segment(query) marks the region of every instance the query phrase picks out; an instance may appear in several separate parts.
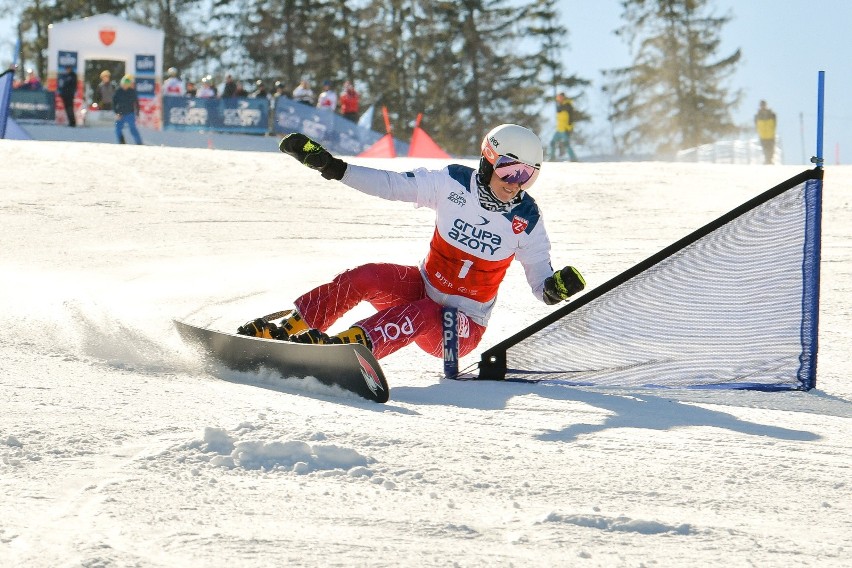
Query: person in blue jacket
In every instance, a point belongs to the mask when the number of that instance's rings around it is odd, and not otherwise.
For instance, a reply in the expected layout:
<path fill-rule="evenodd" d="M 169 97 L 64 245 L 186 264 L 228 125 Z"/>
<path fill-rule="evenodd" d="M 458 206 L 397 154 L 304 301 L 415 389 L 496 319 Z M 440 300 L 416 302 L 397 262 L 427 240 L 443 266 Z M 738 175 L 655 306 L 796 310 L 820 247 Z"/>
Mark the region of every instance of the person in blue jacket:
<path fill-rule="evenodd" d="M 142 141 L 141 137 L 136 125 L 136 117 L 139 111 L 138 95 L 133 85 L 133 80 L 130 76 L 126 75 L 121 79 L 120 88 L 115 94 L 113 100 L 113 109 L 115 113 L 115 130 L 117 141 L 123 145 L 125 141 L 123 132 L 125 124 L 129 129 L 131 134 L 136 144 L 141 145 Z"/>

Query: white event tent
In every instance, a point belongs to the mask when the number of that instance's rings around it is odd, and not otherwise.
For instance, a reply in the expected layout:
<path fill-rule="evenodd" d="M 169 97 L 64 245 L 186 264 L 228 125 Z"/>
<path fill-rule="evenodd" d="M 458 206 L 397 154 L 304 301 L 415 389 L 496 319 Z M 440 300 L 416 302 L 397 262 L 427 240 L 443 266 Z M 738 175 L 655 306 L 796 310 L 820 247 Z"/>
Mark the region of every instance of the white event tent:
<path fill-rule="evenodd" d="M 162 76 L 164 32 L 122 19 L 110 14 L 102 14 L 81 19 L 50 24 L 48 31 L 48 74 L 46 86 L 50 90 L 56 90 L 59 76 L 68 65 L 74 68 L 78 76 L 78 88 L 75 106 L 77 114 L 86 106 L 85 81 L 101 72 L 86 62 L 104 63 L 107 68 L 118 69 L 134 78 L 140 101 L 139 124 L 153 128 L 161 129 L 161 113 L 160 90 Z M 58 112 L 62 107 L 62 101 L 57 97 L 57 122 L 64 123 L 66 119 L 64 112 Z M 117 82 L 120 78 L 113 73 L 113 80 Z"/>

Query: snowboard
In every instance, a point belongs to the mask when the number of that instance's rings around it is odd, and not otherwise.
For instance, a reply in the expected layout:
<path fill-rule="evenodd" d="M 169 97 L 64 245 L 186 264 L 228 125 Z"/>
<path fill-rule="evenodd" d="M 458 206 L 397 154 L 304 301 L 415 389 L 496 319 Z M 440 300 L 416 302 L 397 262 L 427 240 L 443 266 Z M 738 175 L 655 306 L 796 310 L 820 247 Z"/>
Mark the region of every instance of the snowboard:
<path fill-rule="evenodd" d="M 256 372 L 263 368 L 277 371 L 284 378 L 303 378 L 311 377 L 328 386 L 337 386 L 372 401 L 383 403 L 389 399 L 389 389 L 381 367 L 368 348 L 360 344 L 328 345 L 314 345 L 245 336 L 200 327 L 178 320 L 173 320 L 178 332 L 185 341 L 200 346 L 209 358 L 233 370 L 245 372 Z"/>

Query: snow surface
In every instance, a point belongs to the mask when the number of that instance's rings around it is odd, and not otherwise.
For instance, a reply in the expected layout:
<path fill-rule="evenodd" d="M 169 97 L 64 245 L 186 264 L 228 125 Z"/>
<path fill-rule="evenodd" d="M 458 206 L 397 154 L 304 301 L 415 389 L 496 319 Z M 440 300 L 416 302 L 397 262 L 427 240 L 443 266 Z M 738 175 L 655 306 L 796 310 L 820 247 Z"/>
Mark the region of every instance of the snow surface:
<path fill-rule="evenodd" d="M 392 387 L 389 404 L 379 405 L 271 374 L 255 376 L 204 366 L 171 327 L 174 317 L 229 330 L 253 317 L 291 306 L 292 298 L 345 268 L 369 261 L 416 263 L 426 252 L 433 212 L 363 196 L 275 153 L 65 142 L 0 140 L 0 233 L 0 486 L 0 566 L 218 566 L 852 566 L 852 384 L 849 380 L 852 271 L 852 166 L 828 167 L 826 174 L 818 389 L 807 393 L 657 391 L 441 381 L 442 363 L 411 346 L 381 361 Z M 621 164 L 546 164 L 532 193 L 543 207 L 554 245 L 554 263 L 579 265 L 593 287 L 699 226 L 801 170 L 795 166 L 769 167 L 647 163 Z M 533 299 L 517 264 L 508 275 L 481 350 L 552 310 Z M 429 161 L 371 160 L 377 166 L 403 170 Z M 359 308 L 341 327 L 369 311 Z M 461 363 L 476 362 L 480 350 Z"/>

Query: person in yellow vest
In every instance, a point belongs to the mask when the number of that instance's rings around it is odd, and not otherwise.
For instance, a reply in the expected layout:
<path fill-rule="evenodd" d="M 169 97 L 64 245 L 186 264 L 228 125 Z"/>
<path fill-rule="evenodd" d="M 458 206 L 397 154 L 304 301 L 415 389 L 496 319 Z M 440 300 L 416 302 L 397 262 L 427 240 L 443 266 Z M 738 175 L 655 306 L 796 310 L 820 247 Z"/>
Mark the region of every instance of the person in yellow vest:
<path fill-rule="evenodd" d="M 765 157 L 765 164 L 772 164 L 775 149 L 776 127 L 776 115 L 767 105 L 766 100 L 761 100 L 759 104 L 759 109 L 755 116 L 755 125 Z"/>
<path fill-rule="evenodd" d="M 573 129 L 574 108 L 572 100 L 566 97 L 565 93 L 561 92 L 556 97 L 556 131 L 550 143 L 550 158 L 554 160 L 564 160 L 566 153 L 572 162 L 576 162 L 577 158 L 571 145 L 570 136 Z"/>

